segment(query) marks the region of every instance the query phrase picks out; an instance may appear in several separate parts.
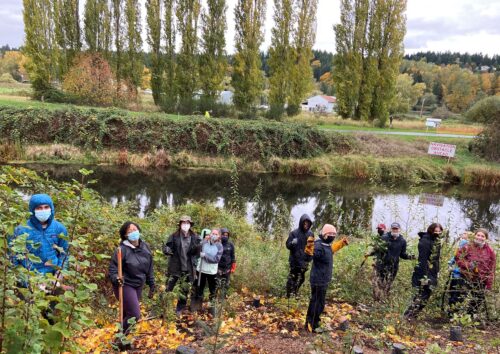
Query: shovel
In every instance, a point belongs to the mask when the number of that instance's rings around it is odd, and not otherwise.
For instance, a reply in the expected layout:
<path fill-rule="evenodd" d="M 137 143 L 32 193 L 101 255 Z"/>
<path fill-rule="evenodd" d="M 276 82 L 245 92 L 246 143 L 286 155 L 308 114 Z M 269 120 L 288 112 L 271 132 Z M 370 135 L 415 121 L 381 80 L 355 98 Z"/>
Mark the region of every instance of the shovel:
<path fill-rule="evenodd" d="M 123 329 L 123 316 L 124 318 L 123 309 L 123 283 L 121 283 L 118 290 L 119 292 L 119 322 L 122 326 L 122 331 Z M 121 247 L 118 247 L 117 253 L 118 269 L 118 275 L 119 279 L 123 279 L 122 264 L 122 252 Z"/>
<path fill-rule="evenodd" d="M 192 312 L 198 312 L 202 309 L 203 297 L 204 296 L 198 297 L 196 293 L 200 286 L 201 282 L 201 273 L 203 265 L 203 259 L 204 258 L 200 257 L 200 270 L 198 273 L 197 285 L 197 289 L 194 290 L 194 296 L 192 296 L 190 306 Z"/>

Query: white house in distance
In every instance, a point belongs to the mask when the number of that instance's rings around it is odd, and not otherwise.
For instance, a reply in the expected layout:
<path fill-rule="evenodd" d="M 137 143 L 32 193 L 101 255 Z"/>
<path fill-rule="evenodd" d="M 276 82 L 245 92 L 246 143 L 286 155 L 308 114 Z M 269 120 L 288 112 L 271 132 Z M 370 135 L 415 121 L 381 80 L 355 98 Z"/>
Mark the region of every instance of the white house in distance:
<path fill-rule="evenodd" d="M 307 101 L 302 103 L 302 111 L 317 112 L 332 113 L 336 107 L 336 97 L 332 96 L 322 95 L 315 95 L 317 96 L 310 97 Z"/>
<path fill-rule="evenodd" d="M 233 92 L 228 90 L 223 90 L 225 91 L 220 92 L 218 100 L 218 102 L 226 105 L 230 105 L 233 103 L 232 101 L 234 94 Z"/>

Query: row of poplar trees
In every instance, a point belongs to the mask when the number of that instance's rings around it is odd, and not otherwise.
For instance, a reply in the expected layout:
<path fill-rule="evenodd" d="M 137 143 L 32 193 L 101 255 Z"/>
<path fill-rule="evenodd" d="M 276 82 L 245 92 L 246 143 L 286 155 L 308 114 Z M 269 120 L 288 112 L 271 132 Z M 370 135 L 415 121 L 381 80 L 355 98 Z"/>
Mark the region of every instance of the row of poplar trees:
<path fill-rule="evenodd" d="M 40 98 L 52 89 L 52 84 L 63 79 L 77 55 L 83 51 L 101 54 L 110 64 L 118 81 L 123 80 L 135 88 L 140 87 L 143 71 L 141 5 L 139 0 L 87 0 L 84 5 L 83 21 L 81 21 L 79 0 L 23 0 L 26 41 L 23 49 L 30 63 L 28 68 L 35 95 Z M 168 111 L 183 111 L 187 113 L 193 108 L 193 97 L 200 91 L 205 102 L 215 104 L 223 87 L 224 79 L 228 71 L 228 57 L 225 51 L 226 13 L 228 9 L 225 0 L 206 0 L 206 6 L 202 6 L 201 0 L 146 0 L 146 23 L 147 41 L 151 55 L 151 85 L 155 103 L 164 107 Z M 301 102 L 312 88 L 312 74 L 310 63 L 314 41 L 317 0 L 274 0 L 274 14 L 275 26 L 272 31 L 269 65 L 270 69 L 269 98 L 272 118 L 280 118 L 287 108 L 288 114 L 298 114 Z M 238 0 L 235 9 L 235 53 L 232 65 L 232 85 L 234 89 L 233 103 L 240 112 L 251 115 L 261 101 L 265 84 L 260 55 L 260 47 L 264 38 L 266 0 Z"/>
<path fill-rule="evenodd" d="M 62 80 L 73 64 L 77 56 L 84 50 L 90 53 L 99 53 L 111 64 L 117 81 L 123 81 L 128 83 L 135 89 L 139 86 L 143 73 L 140 5 L 139 0 L 88 0 L 84 7 L 83 30 L 80 20 L 80 7 L 79 0 L 23 0 L 23 13 L 25 29 L 25 43 L 22 50 L 28 58 L 28 70 L 36 98 L 41 98 L 50 94 L 53 90 L 53 83 Z"/>
<path fill-rule="evenodd" d="M 341 0 L 341 19 L 340 24 L 334 26 L 337 53 L 334 58 L 332 74 L 336 89 L 338 112 L 342 117 L 351 117 L 355 119 L 374 121 L 378 126 L 384 126 L 389 116 L 389 108 L 395 94 L 395 86 L 404 50 L 403 41 L 406 29 L 406 22 L 405 13 L 407 0 Z"/>

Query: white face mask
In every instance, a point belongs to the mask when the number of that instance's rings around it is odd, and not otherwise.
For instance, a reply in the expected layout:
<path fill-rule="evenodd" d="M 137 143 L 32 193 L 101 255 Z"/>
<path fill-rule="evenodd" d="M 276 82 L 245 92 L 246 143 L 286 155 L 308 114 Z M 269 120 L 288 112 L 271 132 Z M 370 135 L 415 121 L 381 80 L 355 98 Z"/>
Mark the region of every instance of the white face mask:
<path fill-rule="evenodd" d="M 181 228 L 184 232 L 188 232 L 190 228 L 190 224 L 183 224 L 182 223 Z"/>
<path fill-rule="evenodd" d="M 397 237 L 399 234 L 399 232 L 391 232 L 392 237 Z"/>

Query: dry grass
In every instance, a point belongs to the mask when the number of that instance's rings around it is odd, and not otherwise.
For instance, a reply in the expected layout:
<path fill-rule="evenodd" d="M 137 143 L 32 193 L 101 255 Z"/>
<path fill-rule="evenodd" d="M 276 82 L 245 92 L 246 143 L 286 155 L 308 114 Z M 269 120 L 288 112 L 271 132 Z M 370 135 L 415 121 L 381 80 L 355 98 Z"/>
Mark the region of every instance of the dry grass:
<path fill-rule="evenodd" d="M 49 145 L 31 145 L 26 147 L 26 151 L 25 155 L 28 160 L 50 160 L 55 159 L 68 161 L 73 160 L 80 160 L 84 159 L 85 155 L 80 149 L 71 145 L 63 144 L 53 144 Z"/>
<path fill-rule="evenodd" d="M 428 141 L 423 140 L 407 141 L 393 139 L 389 137 L 383 137 L 372 134 L 355 134 L 356 139 L 358 142 L 358 153 L 370 155 L 377 157 L 384 157 L 425 156 L 427 155 Z"/>
<path fill-rule="evenodd" d="M 482 132 L 484 128 L 479 126 L 465 125 L 460 124 L 457 124 L 449 126 L 444 125 L 437 128 L 437 132 L 440 133 L 453 133 L 457 134 L 476 135 Z"/>
<path fill-rule="evenodd" d="M 467 185 L 478 186 L 481 188 L 500 188 L 500 169 L 481 165 L 472 165 L 464 168 L 463 179 L 463 183 Z"/>

